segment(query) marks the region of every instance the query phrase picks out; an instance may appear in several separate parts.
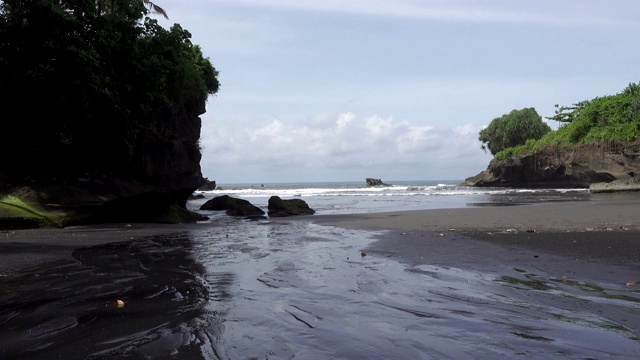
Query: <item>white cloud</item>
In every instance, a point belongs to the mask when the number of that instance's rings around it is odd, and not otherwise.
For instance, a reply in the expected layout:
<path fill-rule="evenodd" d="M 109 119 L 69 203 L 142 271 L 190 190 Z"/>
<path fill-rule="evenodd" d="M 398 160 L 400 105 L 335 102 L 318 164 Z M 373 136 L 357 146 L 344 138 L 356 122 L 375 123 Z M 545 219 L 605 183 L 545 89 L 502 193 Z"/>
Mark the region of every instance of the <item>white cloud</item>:
<path fill-rule="evenodd" d="M 449 22 L 529 24 L 557 26 L 623 26 L 628 23 L 632 25 L 632 19 L 621 22 L 619 17 L 615 18 L 607 15 L 611 6 L 606 2 L 598 2 L 574 1 L 568 2 L 548 1 L 522 2 L 500 1 L 445 1 L 399 0 L 392 1 L 380 0 L 352 0 L 348 1 L 340 0 L 306 1 L 292 0 L 209 0 L 213 3 L 241 4 L 255 7 L 272 8 L 280 10 L 297 10 L 319 12 L 341 13 L 353 15 L 368 15 L 388 17 L 411 18 Z M 633 10 L 634 2 L 618 1 L 615 6 L 629 7 Z"/>
<path fill-rule="evenodd" d="M 215 125 L 204 124 L 202 144 L 204 148 L 202 165 L 204 175 L 210 178 L 220 178 L 229 182 L 239 182 L 262 178 L 266 182 L 352 180 L 357 180 L 370 174 L 389 179 L 440 179 L 453 176 L 461 178 L 473 175 L 487 166 L 490 157 L 482 152 L 477 137 L 480 127 L 472 124 L 450 127 L 415 126 L 406 121 L 399 121 L 389 117 L 372 116 L 361 117 L 349 112 L 331 115 L 320 115 L 304 124 L 286 124 L 276 119 L 252 127 L 219 119 L 214 121 Z"/>

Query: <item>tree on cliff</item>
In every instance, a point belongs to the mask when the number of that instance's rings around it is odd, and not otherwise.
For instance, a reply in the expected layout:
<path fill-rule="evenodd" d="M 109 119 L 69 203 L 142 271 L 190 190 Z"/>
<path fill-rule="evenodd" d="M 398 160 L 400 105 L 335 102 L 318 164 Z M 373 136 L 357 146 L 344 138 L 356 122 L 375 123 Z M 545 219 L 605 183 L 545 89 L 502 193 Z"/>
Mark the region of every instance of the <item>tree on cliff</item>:
<path fill-rule="evenodd" d="M 575 118 L 579 116 L 580 112 L 589 105 L 589 100 L 585 100 L 574 104 L 571 106 L 559 106 L 557 103 L 555 106 L 556 110 L 554 116 L 550 119 L 563 123 L 571 123 Z"/>
<path fill-rule="evenodd" d="M 114 0 L 110 1 L 80 0 L 69 1 L 49 0 L 12 1 L 6 0 L 0 4 L 0 94 L 3 104 L 1 153 L 3 166 L 0 172 L 52 174 L 57 172 L 94 170 L 133 174 L 149 164 L 148 155 L 154 151 L 149 140 L 175 147 L 190 146 L 189 156 L 199 158 L 197 144 L 200 128 L 199 115 L 203 113 L 208 95 L 217 92 L 219 85 L 216 70 L 197 45 L 190 43 L 191 34 L 177 24 L 166 30 L 146 16 L 151 10 L 166 15 L 152 2 L 140 0 Z"/>
<path fill-rule="evenodd" d="M 524 144 L 531 139 L 538 140 L 551 130 L 549 126 L 543 122 L 541 117 L 534 108 L 525 108 L 520 110 L 512 110 L 511 112 L 493 120 L 488 126 L 480 131 L 479 136 L 479 140 L 483 143 L 481 147 L 485 151 L 488 149 L 493 155 L 505 149 Z"/>

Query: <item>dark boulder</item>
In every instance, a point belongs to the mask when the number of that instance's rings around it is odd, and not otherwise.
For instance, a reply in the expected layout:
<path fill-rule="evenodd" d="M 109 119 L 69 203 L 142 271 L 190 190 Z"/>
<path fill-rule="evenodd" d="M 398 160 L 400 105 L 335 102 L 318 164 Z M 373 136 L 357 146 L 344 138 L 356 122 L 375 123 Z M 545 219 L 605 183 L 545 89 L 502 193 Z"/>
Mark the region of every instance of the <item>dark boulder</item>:
<path fill-rule="evenodd" d="M 366 184 L 368 187 L 379 186 L 384 186 L 388 187 L 392 185 L 388 184 L 387 184 L 381 181 L 381 179 L 367 178 L 366 179 Z"/>
<path fill-rule="evenodd" d="M 226 210 L 226 214 L 232 216 L 256 217 L 263 216 L 265 212 L 248 201 L 243 199 L 235 198 L 227 195 L 223 195 L 214 198 L 204 203 L 200 208 L 200 210 L 212 210 L 217 211 Z"/>
<path fill-rule="evenodd" d="M 311 215 L 315 213 L 315 210 L 311 209 L 305 201 L 300 199 L 292 199 L 284 200 L 277 196 L 272 196 L 268 201 L 268 213 L 269 217 L 283 217 L 301 215 Z"/>

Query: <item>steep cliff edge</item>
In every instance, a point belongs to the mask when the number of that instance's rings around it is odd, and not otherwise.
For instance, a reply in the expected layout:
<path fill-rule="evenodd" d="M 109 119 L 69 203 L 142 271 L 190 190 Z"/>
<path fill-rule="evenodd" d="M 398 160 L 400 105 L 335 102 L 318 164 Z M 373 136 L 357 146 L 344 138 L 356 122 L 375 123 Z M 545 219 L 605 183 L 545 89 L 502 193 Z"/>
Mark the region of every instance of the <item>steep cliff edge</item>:
<path fill-rule="evenodd" d="M 494 187 L 545 188 L 587 188 L 594 183 L 632 178 L 640 174 L 640 138 L 632 142 L 620 141 L 601 141 L 578 145 L 557 145 L 547 146 L 534 152 L 528 151 L 518 156 L 503 160 L 493 159 L 486 170 L 472 177 L 467 178 L 462 185 L 471 186 Z"/>

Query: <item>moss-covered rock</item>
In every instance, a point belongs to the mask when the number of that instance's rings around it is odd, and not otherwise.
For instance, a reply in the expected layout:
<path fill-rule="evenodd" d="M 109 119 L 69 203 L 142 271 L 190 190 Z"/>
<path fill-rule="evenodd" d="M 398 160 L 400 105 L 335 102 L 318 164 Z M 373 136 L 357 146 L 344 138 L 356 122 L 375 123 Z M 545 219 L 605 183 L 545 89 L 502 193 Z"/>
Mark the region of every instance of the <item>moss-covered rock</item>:
<path fill-rule="evenodd" d="M 269 217 L 281 217 L 301 215 L 311 215 L 315 213 L 315 210 L 311 209 L 305 201 L 301 199 L 292 199 L 284 200 L 277 196 L 271 196 L 268 202 L 268 213 Z"/>

